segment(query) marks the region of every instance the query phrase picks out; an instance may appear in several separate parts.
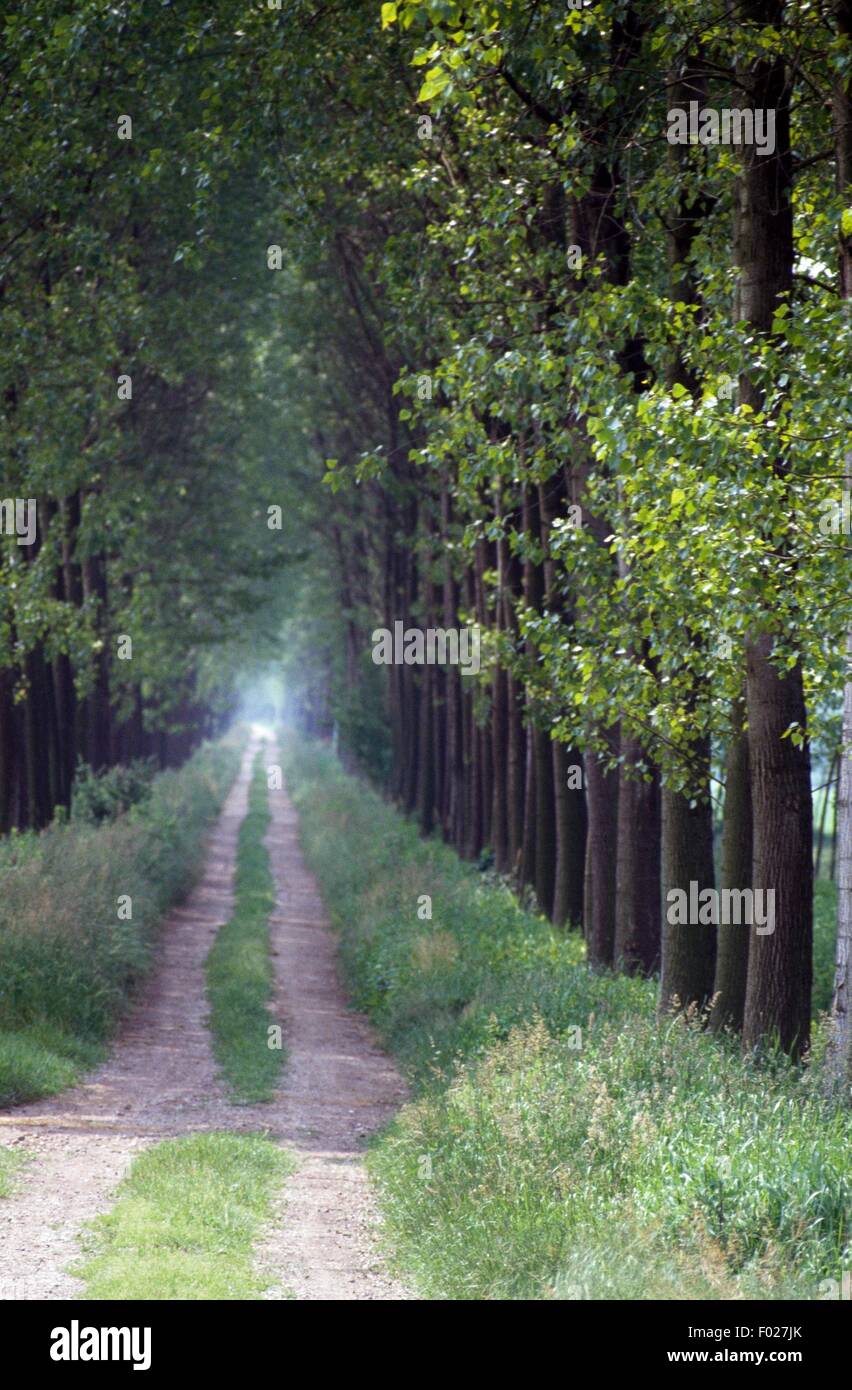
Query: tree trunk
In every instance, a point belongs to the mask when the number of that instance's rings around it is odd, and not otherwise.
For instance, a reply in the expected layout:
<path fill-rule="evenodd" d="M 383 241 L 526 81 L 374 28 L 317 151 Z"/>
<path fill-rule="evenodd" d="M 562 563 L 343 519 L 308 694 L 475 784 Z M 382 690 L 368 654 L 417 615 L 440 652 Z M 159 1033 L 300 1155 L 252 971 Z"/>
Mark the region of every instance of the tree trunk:
<path fill-rule="evenodd" d="M 649 780 L 642 780 L 625 770 L 643 762 L 643 751 L 637 739 L 625 739 L 622 748 L 624 763 L 619 783 L 617 833 L 617 893 L 614 956 L 614 967 L 628 974 L 653 974 L 659 969 L 661 942 L 660 910 L 661 836 L 661 791 L 659 774 L 655 768 Z"/>
<path fill-rule="evenodd" d="M 838 889 L 838 921 L 831 1031 L 827 1059 L 828 1074 L 832 1083 L 839 1086 L 852 1083 L 852 678 L 847 678 L 844 689 L 842 744 L 835 828 L 835 865 Z M 852 185 L 852 74 L 847 67 L 847 76 L 835 84 L 833 107 L 838 188 L 847 206 Z M 847 306 L 852 299 L 852 229 L 841 235 L 839 262 L 840 292 Z M 837 0 L 835 9 L 839 34 L 847 62 L 852 63 L 852 0 Z M 852 490 L 852 452 L 846 457 L 847 473 L 846 487 Z M 852 672 L 852 632 L 851 628 L 847 638 L 847 658 Z"/>
<path fill-rule="evenodd" d="M 588 815 L 589 906 L 586 928 L 589 965 L 593 968 L 611 967 L 614 962 L 616 907 L 619 778 L 617 770 L 606 772 L 602 760 L 594 753 L 587 753 L 584 760 Z M 611 731 L 615 742 L 618 731 Z"/>
<path fill-rule="evenodd" d="M 581 777 L 572 776 L 569 787 L 569 768 L 582 769 L 580 753 L 555 740 L 551 745 L 553 764 L 556 842 L 555 880 L 552 919 L 556 925 L 570 924 L 581 930 L 583 921 L 583 897 L 587 824 L 585 796 Z"/>
<path fill-rule="evenodd" d="M 519 870 L 519 885 L 524 886 L 534 882 L 535 867 L 536 823 L 536 795 L 535 784 L 536 762 L 535 758 L 533 730 L 529 718 L 529 700 L 527 700 L 527 718 L 525 746 L 524 792 L 521 852 Z"/>
<path fill-rule="evenodd" d="M 744 1046 L 751 1049 L 763 1039 L 777 1037 L 785 1051 L 798 1056 L 809 1042 L 812 975 L 813 845 L 808 745 L 798 749 L 784 733 L 794 723 L 804 729 L 806 717 L 800 669 L 794 669 L 783 678 L 770 662 L 771 638 L 765 635 L 749 646 L 748 660 L 749 750 L 754 814 L 753 888 L 774 897 L 774 932 L 761 934 L 751 927 L 743 1035 Z"/>
<path fill-rule="evenodd" d="M 752 811 L 748 735 L 743 729 L 744 707 L 739 703 L 735 708 L 726 764 L 726 780 L 720 875 L 722 890 L 751 888 L 753 850 L 752 837 Z M 749 947 L 749 927 L 745 924 L 719 922 L 718 947 L 714 988 L 715 1001 L 710 1024 L 716 1032 L 729 1028 L 739 1032 L 742 1028 L 745 1004 Z"/>
<path fill-rule="evenodd" d="M 796 1055 L 807 1047 L 810 1032 L 813 850 L 809 752 L 806 741 L 798 747 L 788 733 L 793 723 L 804 732 L 806 722 L 802 670 L 798 664 L 781 676 L 773 661 L 773 623 L 771 600 L 765 612 L 757 614 L 747 649 L 747 703 L 753 813 L 753 892 L 774 895 L 775 931 L 759 935 L 751 928 L 743 1034 L 744 1048 L 753 1049 L 762 1039 L 777 1037 L 784 1049 Z M 758 335 L 771 333 L 774 312 L 793 283 L 792 161 L 790 147 L 790 91 L 785 63 L 770 56 L 751 63 L 737 74 L 742 99 L 756 109 L 775 110 L 776 149 L 772 156 L 759 155 L 754 146 L 743 146 L 735 234 L 735 257 L 738 270 L 736 321 L 745 320 Z M 744 17 L 783 29 L 783 0 L 747 0 Z M 745 376 L 740 380 L 740 401 L 759 411 L 763 403 L 759 389 Z M 775 478 L 784 477 L 788 464 L 778 456 L 767 464 Z"/>
<path fill-rule="evenodd" d="M 14 670 L 8 668 L 0 670 L 0 833 L 6 834 L 15 824 L 16 793 L 18 770 L 17 713 L 13 700 Z"/>
<path fill-rule="evenodd" d="M 716 926 L 698 921 L 673 922 L 675 903 L 669 898 L 673 890 L 680 890 L 689 902 L 692 884 L 697 886 L 697 892 L 715 887 L 712 810 L 709 794 L 696 798 L 692 806 L 688 797 L 664 786 L 662 794 L 662 847 L 663 903 L 662 952 L 659 1009 L 664 1016 L 674 1008 L 685 1010 L 694 1005 L 702 1008 L 712 996 L 716 946 Z M 710 748 L 707 740 L 698 753 L 709 770 Z"/>
<path fill-rule="evenodd" d="M 490 715 L 487 721 L 477 725 L 478 768 L 480 781 L 479 796 L 481 812 L 480 848 L 492 845 L 492 818 L 494 791 L 494 770 Z M 485 583 L 485 572 L 493 563 L 490 543 L 480 539 L 476 546 L 474 575 L 475 595 L 474 618 L 482 633 L 488 624 L 488 608 Z M 472 690 L 476 690 L 479 682 L 475 676 L 468 676 Z"/>
<path fill-rule="evenodd" d="M 524 696 L 522 682 L 510 671 L 506 678 L 507 760 L 506 794 L 507 848 L 510 871 L 520 877 L 524 835 L 524 812 L 526 749 L 526 732 L 524 722 Z M 517 645 L 517 621 L 515 615 L 514 602 L 520 591 L 521 575 L 519 561 L 511 554 L 507 541 L 501 540 L 501 567 L 506 578 L 503 599 L 504 625 L 506 632 L 512 634 L 513 645 Z"/>
<path fill-rule="evenodd" d="M 483 779 L 481 763 L 481 736 L 475 720 L 473 681 L 468 677 L 460 677 L 463 695 L 463 710 L 465 749 L 465 795 L 466 817 L 464 841 L 464 855 L 471 860 L 477 859 L 482 849 L 484 824 L 482 797 Z M 475 612 L 475 582 L 474 577 L 469 570 L 465 574 L 463 582 L 464 594 L 464 608 L 469 614 Z"/>
<path fill-rule="evenodd" d="M 557 926 L 569 922 L 581 926 L 586 829 L 585 793 L 582 786 L 568 786 L 568 768 L 580 766 L 580 755 L 578 751 L 548 737 L 551 766 L 548 776 L 551 787 L 553 826 L 553 859 L 552 884 L 545 884 L 551 919 Z M 562 512 L 566 499 L 567 478 L 564 470 L 560 470 L 556 475 L 538 488 L 541 535 L 544 558 L 544 606 L 548 612 L 558 614 L 567 628 L 573 623 L 573 616 L 568 610 L 565 597 L 557 582 L 556 564 L 553 558 L 551 545 L 553 525 Z"/>

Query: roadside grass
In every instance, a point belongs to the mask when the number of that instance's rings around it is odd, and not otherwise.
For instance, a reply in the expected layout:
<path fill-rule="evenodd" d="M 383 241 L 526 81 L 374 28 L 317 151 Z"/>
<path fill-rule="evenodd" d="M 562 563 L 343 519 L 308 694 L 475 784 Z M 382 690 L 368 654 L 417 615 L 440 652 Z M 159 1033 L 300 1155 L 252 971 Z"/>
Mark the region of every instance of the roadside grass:
<path fill-rule="evenodd" d="M 0 1147 L 0 1198 L 8 1197 L 14 1189 L 14 1175 L 27 1159 L 28 1154 Z"/>
<path fill-rule="evenodd" d="M 268 1007 L 273 991 L 274 974 L 269 952 L 269 918 L 275 903 L 275 889 L 264 839 L 270 820 L 265 769 L 267 754 L 262 748 L 256 756 L 249 793 L 248 812 L 240 827 L 237 852 L 234 912 L 229 922 L 220 928 L 206 961 L 207 990 L 215 1056 L 236 1104 L 271 1101 L 285 1058 L 285 1049 L 270 1046 L 269 1028 L 274 1023 Z"/>
<path fill-rule="evenodd" d="M 0 1104 L 9 1105 L 52 1094 L 67 1087 L 105 1055 L 107 1041 L 149 967 L 161 918 L 192 888 L 202 861 L 206 834 L 240 765 L 238 741 L 231 739 L 201 748 L 182 768 L 155 776 L 144 799 L 113 819 L 94 824 L 81 820 L 58 822 L 40 834 L 15 834 L 0 843 Z M 119 897 L 130 897 L 132 917 L 119 919 Z"/>
<path fill-rule="evenodd" d="M 217 1132 L 164 1141 L 139 1154 L 119 1189 L 114 1208 L 93 1221 L 84 1242 L 85 1256 L 71 1271 L 86 1282 L 86 1299 L 131 1300 L 259 1300 L 270 1283 L 253 1266 L 253 1246 L 283 1180 L 296 1167 L 292 1156 L 261 1135 Z"/>
<path fill-rule="evenodd" d="M 379 1192 L 390 1255 L 422 1295 L 433 1298 L 638 1299 L 819 1297 L 819 1282 L 849 1266 L 852 1115 L 825 1100 L 819 1082 L 820 1027 L 811 1068 L 795 1068 L 784 1057 L 745 1061 L 734 1038 L 711 1036 L 698 1019 L 656 1025 L 654 982 L 588 972 L 579 935 L 558 933 L 543 918 L 522 910 L 505 886 L 459 858 L 437 839 L 428 840 L 364 783 L 345 774 L 328 749 L 292 742 L 286 748 L 288 783 L 299 813 L 303 846 L 341 940 L 341 961 L 354 1004 L 366 1010 L 410 1077 L 416 1095 L 370 1152 L 369 1167 Z M 432 920 L 417 915 L 425 894 L 431 898 Z"/>

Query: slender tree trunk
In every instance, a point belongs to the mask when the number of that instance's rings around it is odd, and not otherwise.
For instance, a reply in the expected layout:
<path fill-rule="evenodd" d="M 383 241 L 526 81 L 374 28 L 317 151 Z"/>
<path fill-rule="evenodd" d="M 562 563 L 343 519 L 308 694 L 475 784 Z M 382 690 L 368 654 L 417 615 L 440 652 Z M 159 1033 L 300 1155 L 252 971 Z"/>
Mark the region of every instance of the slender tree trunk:
<path fill-rule="evenodd" d="M 16 787 L 18 774 L 17 712 L 13 700 L 14 670 L 8 668 L 0 670 L 0 833 L 6 834 L 15 823 L 16 800 Z"/>
<path fill-rule="evenodd" d="M 583 921 L 583 899 L 587 826 L 585 795 L 582 783 L 582 765 L 581 756 L 578 751 L 554 740 L 552 746 L 556 841 L 556 858 L 554 896 L 552 919 L 556 925 L 570 924 L 581 930 Z"/>
<path fill-rule="evenodd" d="M 759 935 L 751 929 L 743 1034 L 744 1048 L 752 1049 L 765 1038 L 777 1037 L 785 1050 L 797 1055 L 809 1045 L 811 1003 L 813 845 L 809 752 L 806 740 L 799 747 L 789 735 L 791 724 L 805 731 L 806 717 L 801 666 L 796 665 L 782 676 L 773 662 L 772 611 L 758 615 L 747 648 L 747 702 L 753 813 L 753 888 L 755 893 L 774 894 L 775 931 Z M 772 156 L 759 155 L 754 146 L 743 146 L 735 235 L 736 262 L 739 270 L 735 315 L 759 334 L 769 334 L 780 296 L 791 289 L 793 259 L 792 170 L 788 74 L 782 60 L 768 56 L 752 63 L 737 75 L 743 96 L 753 108 L 775 111 L 776 148 Z M 784 0 L 746 0 L 745 17 L 783 30 Z M 757 410 L 763 406 L 760 392 L 746 376 L 740 380 L 740 401 Z M 775 478 L 784 477 L 788 464 L 778 457 L 768 464 Z"/>
<path fill-rule="evenodd" d="M 715 886 L 712 810 L 709 794 L 693 799 L 664 786 L 662 794 L 662 846 L 663 900 L 662 957 L 659 1008 L 665 1016 L 674 1006 L 684 1011 L 692 1005 L 703 1007 L 712 997 L 716 947 L 716 926 L 711 923 L 671 921 L 676 903 L 669 896 L 673 890 L 681 890 L 689 904 L 692 884 L 698 892 Z M 710 756 L 709 740 L 705 740 L 698 750 L 698 756 L 709 772 Z"/>
<path fill-rule="evenodd" d="M 831 789 L 839 772 L 839 755 L 835 754 L 830 761 L 827 781 L 823 789 L 823 796 L 818 830 L 814 872 L 815 880 L 819 880 L 823 852 Z"/>
<path fill-rule="evenodd" d="M 445 790 L 446 751 L 445 747 L 446 731 L 446 671 L 436 667 L 432 686 L 434 691 L 431 711 L 434 773 L 434 793 L 435 819 L 438 825 L 443 827 L 446 813 Z"/>
<path fill-rule="evenodd" d="M 473 681 L 468 677 L 462 677 L 464 713 L 465 747 L 466 820 L 464 844 L 464 856 L 474 860 L 480 855 L 483 845 L 483 833 L 484 825 L 483 806 L 482 739 L 475 718 Z M 464 608 L 469 613 L 475 612 L 476 603 L 474 575 L 468 570 L 464 577 Z"/>
<path fill-rule="evenodd" d="M 745 1046 L 752 1049 L 762 1038 L 777 1036 L 784 1050 L 798 1056 L 809 1042 L 812 976 L 813 846 L 808 747 L 797 748 L 785 733 L 793 724 L 805 729 L 805 710 L 800 670 L 794 670 L 783 679 L 770 661 L 771 637 L 765 635 L 749 646 L 748 662 L 749 749 L 754 813 L 753 889 L 774 895 L 774 932 L 759 934 L 751 928 L 743 1036 Z"/>
<path fill-rule="evenodd" d="M 852 677 L 847 677 L 844 689 L 842 742 L 834 840 L 838 889 L 838 923 L 831 1030 L 827 1062 L 829 1077 L 835 1085 L 852 1083 Z M 838 188 L 847 206 L 852 185 L 852 69 L 847 65 L 846 73 L 835 84 L 833 107 Z M 852 230 L 841 231 L 839 262 L 840 291 L 847 307 L 852 299 Z M 852 0 L 836 0 L 835 11 L 839 35 L 847 63 L 852 65 Z M 847 488 L 852 489 L 852 455 L 847 453 Z M 852 631 L 851 627 L 847 639 L 847 658 L 852 672 Z"/>
<path fill-rule="evenodd" d="M 648 781 L 622 771 L 619 784 L 617 832 L 617 892 L 614 959 L 616 968 L 630 974 L 653 974 L 659 969 L 661 942 L 660 876 L 661 872 L 661 790 L 659 774 L 654 768 Z M 643 762 L 643 751 L 637 739 L 625 739 L 622 744 L 623 768 L 636 767 Z"/>
<path fill-rule="evenodd" d="M 837 884 L 837 862 L 839 838 L 837 829 L 838 825 L 838 808 L 840 788 L 840 773 L 839 768 L 834 782 L 829 790 L 829 794 L 832 798 L 833 812 L 833 823 L 835 827 L 835 831 L 832 837 L 829 878 L 833 884 Z"/>
<path fill-rule="evenodd" d="M 852 681 L 847 681 L 844 687 L 843 728 L 843 752 L 841 756 L 835 839 L 837 849 L 838 923 L 832 1008 L 832 1022 L 827 1061 L 828 1075 L 832 1084 L 841 1085 L 852 1082 L 852 750 Z M 852 664 L 852 634 L 850 634 L 847 650 L 849 659 Z"/>
<path fill-rule="evenodd" d="M 481 825 L 481 846 L 492 846 L 492 818 L 494 791 L 494 770 L 490 712 L 487 721 L 477 725 L 478 758 L 480 785 Z M 493 563 L 490 544 L 481 539 L 476 545 L 474 578 L 475 588 L 475 619 L 482 633 L 488 624 L 488 607 L 485 583 L 485 572 Z M 475 688 L 477 684 L 476 677 L 466 677 Z"/>
<path fill-rule="evenodd" d="M 419 734 L 420 674 L 413 665 L 403 664 L 401 670 L 404 752 L 402 791 L 402 807 L 407 814 L 412 813 L 416 807 L 419 766 Z M 403 620 L 406 631 L 413 626 L 413 612 L 417 587 L 417 567 L 415 558 L 410 550 L 406 550 L 404 557 Z"/>
<path fill-rule="evenodd" d="M 25 664 L 28 687 L 24 708 L 25 736 L 25 755 L 28 813 L 28 825 L 39 830 L 49 822 L 51 810 L 49 778 L 50 754 L 49 750 L 50 728 L 44 674 L 44 664 L 41 649 L 37 648 L 28 654 Z"/>
<path fill-rule="evenodd" d="M 524 836 L 524 813 L 526 750 L 526 731 L 524 721 L 524 695 L 522 683 L 510 670 L 506 677 L 507 723 L 507 770 L 506 789 L 507 851 L 510 870 L 520 878 Z M 521 572 L 518 560 L 511 554 L 507 541 L 501 543 L 502 566 L 506 579 L 503 600 L 504 624 L 506 632 L 512 635 L 513 646 L 517 649 L 517 624 L 514 605 L 521 587 Z"/>
<path fill-rule="evenodd" d="M 417 809 L 421 832 L 425 835 L 431 834 L 434 822 L 435 785 L 433 732 L 436 667 L 427 663 L 420 670 L 420 702 L 419 759 L 417 797 Z M 424 583 L 425 626 L 435 627 L 435 599 L 432 581 L 428 577 Z"/>
<path fill-rule="evenodd" d="M 588 817 L 589 910 L 586 928 L 589 964 L 594 968 L 612 967 L 614 959 L 616 911 L 619 776 L 617 770 L 607 771 L 601 758 L 592 752 L 585 755 L 585 779 L 587 795 Z M 612 741 L 617 745 L 618 731 L 611 732 Z"/>
<path fill-rule="evenodd" d="M 553 882 L 545 884 L 551 920 L 560 926 L 567 921 L 579 926 L 582 921 L 583 880 L 585 859 L 586 817 L 585 797 L 581 778 L 579 786 L 568 784 L 568 768 L 580 766 L 580 755 L 578 751 L 548 736 L 551 765 L 548 776 L 553 804 Z M 566 475 L 563 469 L 539 486 L 538 496 L 543 553 L 544 605 L 548 612 L 558 614 L 568 628 L 573 620 L 557 582 L 556 564 L 552 552 L 552 529 L 566 502 Z"/>
<path fill-rule="evenodd" d="M 583 755 L 587 830 L 583 920 L 590 964 L 595 968 L 610 967 L 614 964 L 617 870 L 619 774 L 617 770 L 607 772 L 599 755 L 593 748 L 587 748 Z M 571 501 L 583 508 L 583 521 L 598 545 L 603 546 L 610 531 L 606 519 L 591 512 L 586 504 L 585 488 L 591 472 L 590 458 L 584 452 L 578 465 L 572 470 L 569 482 Z M 618 753 L 619 731 L 617 727 L 602 732 L 613 752 Z"/>
<path fill-rule="evenodd" d="M 95 657 L 94 687 L 86 700 L 85 732 L 87 741 L 84 746 L 86 759 L 94 771 L 101 771 L 109 765 L 111 736 L 111 709 L 109 685 L 109 655 L 105 647 Z M 101 555 L 86 558 L 82 566 L 83 594 L 86 599 L 97 601 L 98 621 L 105 642 L 108 619 L 105 562 Z"/>
<path fill-rule="evenodd" d="M 550 918 L 553 913 L 556 858 L 556 832 L 555 818 L 552 747 L 549 733 L 545 729 L 534 728 L 536 842 L 535 847 L 535 890 L 540 909 Z"/>
<path fill-rule="evenodd" d="M 446 674 L 445 697 L 446 726 L 444 783 L 445 791 L 444 837 L 460 850 L 463 844 L 464 767 L 462 694 L 460 672 L 456 666 L 448 666 Z M 442 482 L 441 503 L 442 532 L 446 548 L 444 566 L 443 599 L 443 626 L 448 629 L 457 625 L 457 583 L 453 574 L 451 554 L 448 547 L 452 514 L 449 483 L 445 478 Z"/>
<path fill-rule="evenodd" d="M 492 839 L 495 869 L 502 874 L 508 873 L 512 867 L 509 849 L 508 814 L 508 683 L 506 673 L 497 662 L 492 673 L 492 704 L 491 727 L 493 782 L 492 821 Z"/>
<path fill-rule="evenodd" d="M 720 874 L 722 890 L 750 889 L 753 857 L 751 785 L 749 759 L 748 733 L 743 730 L 744 707 L 741 702 L 735 706 L 732 724 L 732 734 L 726 761 L 726 779 Z M 718 930 L 718 948 L 714 989 L 715 1001 L 710 1024 L 717 1032 L 727 1028 L 738 1031 L 742 1028 L 745 1004 L 749 948 L 749 925 L 720 922 Z"/>
<path fill-rule="evenodd" d="M 533 731 L 530 721 L 529 705 L 527 701 L 528 719 L 526 729 L 525 752 L 525 770 L 521 852 L 519 874 L 519 882 L 522 887 L 534 883 L 536 838 L 536 790 L 535 786 L 536 764 Z"/>

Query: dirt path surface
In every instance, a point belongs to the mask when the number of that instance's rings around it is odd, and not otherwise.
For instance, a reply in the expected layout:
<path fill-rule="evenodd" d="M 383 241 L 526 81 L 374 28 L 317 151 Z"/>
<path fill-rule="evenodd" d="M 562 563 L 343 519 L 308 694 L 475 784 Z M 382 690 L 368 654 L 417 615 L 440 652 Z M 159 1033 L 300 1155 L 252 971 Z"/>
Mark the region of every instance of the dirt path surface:
<path fill-rule="evenodd" d="M 208 1031 L 203 964 L 219 926 L 231 916 L 237 835 L 245 813 L 252 761 L 259 744 L 252 741 L 210 840 L 203 876 L 184 905 L 171 913 L 163 929 L 158 963 L 144 996 L 128 1017 L 109 1060 L 76 1087 L 59 1096 L 0 1113 L 0 1142 L 35 1154 L 12 1197 L 0 1202 L 0 1299 L 65 1299 L 80 1296 L 81 1283 L 64 1271 L 79 1252 L 78 1234 L 84 1223 L 109 1206 L 115 1186 L 140 1148 L 161 1138 L 205 1130 L 263 1131 L 295 1152 L 300 1166 L 288 1182 L 258 1257 L 270 1281 L 269 1298 L 334 1299 L 398 1299 L 407 1296 L 385 1273 L 371 1240 L 372 1212 L 362 1159 L 363 1140 L 386 1121 L 405 1097 L 405 1088 L 392 1062 L 378 1047 L 365 1020 L 349 1011 L 337 977 L 335 937 L 327 923 L 319 891 L 300 854 L 296 815 L 284 790 L 269 791 L 271 822 L 267 838 L 278 901 L 270 924 L 276 988 L 271 1018 L 282 1025 L 290 1053 L 280 1092 L 270 1105 L 234 1106 L 217 1078 Z"/>

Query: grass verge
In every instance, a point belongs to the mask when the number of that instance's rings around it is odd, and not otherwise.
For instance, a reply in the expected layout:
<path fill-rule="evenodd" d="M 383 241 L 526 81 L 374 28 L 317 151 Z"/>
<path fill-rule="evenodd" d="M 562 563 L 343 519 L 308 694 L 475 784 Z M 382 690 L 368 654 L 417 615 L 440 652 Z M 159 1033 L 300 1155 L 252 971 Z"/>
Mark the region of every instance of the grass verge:
<path fill-rule="evenodd" d="M 287 748 L 288 782 L 299 812 L 303 847 L 341 937 L 341 960 L 354 1003 L 367 1011 L 409 1075 L 416 1094 L 369 1156 L 391 1250 L 404 1275 L 428 1298 L 818 1298 L 820 1280 L 838 1277 L 849 1262 L 852 1115 L 827 1103 L 820 1093 L 818 1060 L 811 1069 L 794 1068 L 782 1057 L 759 1065 L 742 1060 L 735 1039 L 715 1039 L 695 1021 L 655 1024 L 655 983 L 587 971 L 582 940 L 521 909 L 507 887 L 460 860 L 438 840 L 427 840 L 368 787 L 344 773 L 328 750 L 294 743 Z"/>
<path fill-rule="evenodd" d="M 263 1136 L 226 1133 L 209 1133 L 161 1142 L 136 1157 L 112 1210 L 96 1219 L 89 1229 L 85 1259 L 72 1271 L 85 1281 L 87 1299 L 130 1300 L 243 1300 L 260 1298 L 268 1284 L 254 1268 L 252 1247 L 282 1180 L 295 1168 L 292 1157 Z"/>
<path fill-rule="evenodd" d="M 167 910 L 190 890 L 202 861 L 206 832 L 217 814 L 239 764 L 239 746 L 232 740 L 202 748 L 180 769 L 155 776 L 145 800 L 107 823 L 58 823 L 40 834 L 15 834 L 0 844 L 0 1104 L 9 1105 L 63 1090 L 105 1055 L 106 1042 L 149 967 L 160 921 Z"/>
<path fill-rule="evenodd" d="M 14 1175 L 27 1159 L 26 1153 L 14 1152 L 5 1148 L 0 1148 L 0 1198 L 8 1197 L 14 1189 Z"/>
<path fill-rule="evenodd" d="M 272 1045 L 281 1040 L 269 1032 L 273 1022 L 267 1006 L 273 991 L 273 971 L 269 951 L 269 918 L 275 903 L 275 889 L 264 839 L 270 820 L 265 768 L 266 754 L 261 748 L 256 757 L 248 800 L 248 812 L 240 827 L 237 853 L 234 914 L 220 930 L 206 961 L 207 990 L 215 1056 L 237 1104 L 270 1101 L 285 1057 L 284 1048 Z"/>

